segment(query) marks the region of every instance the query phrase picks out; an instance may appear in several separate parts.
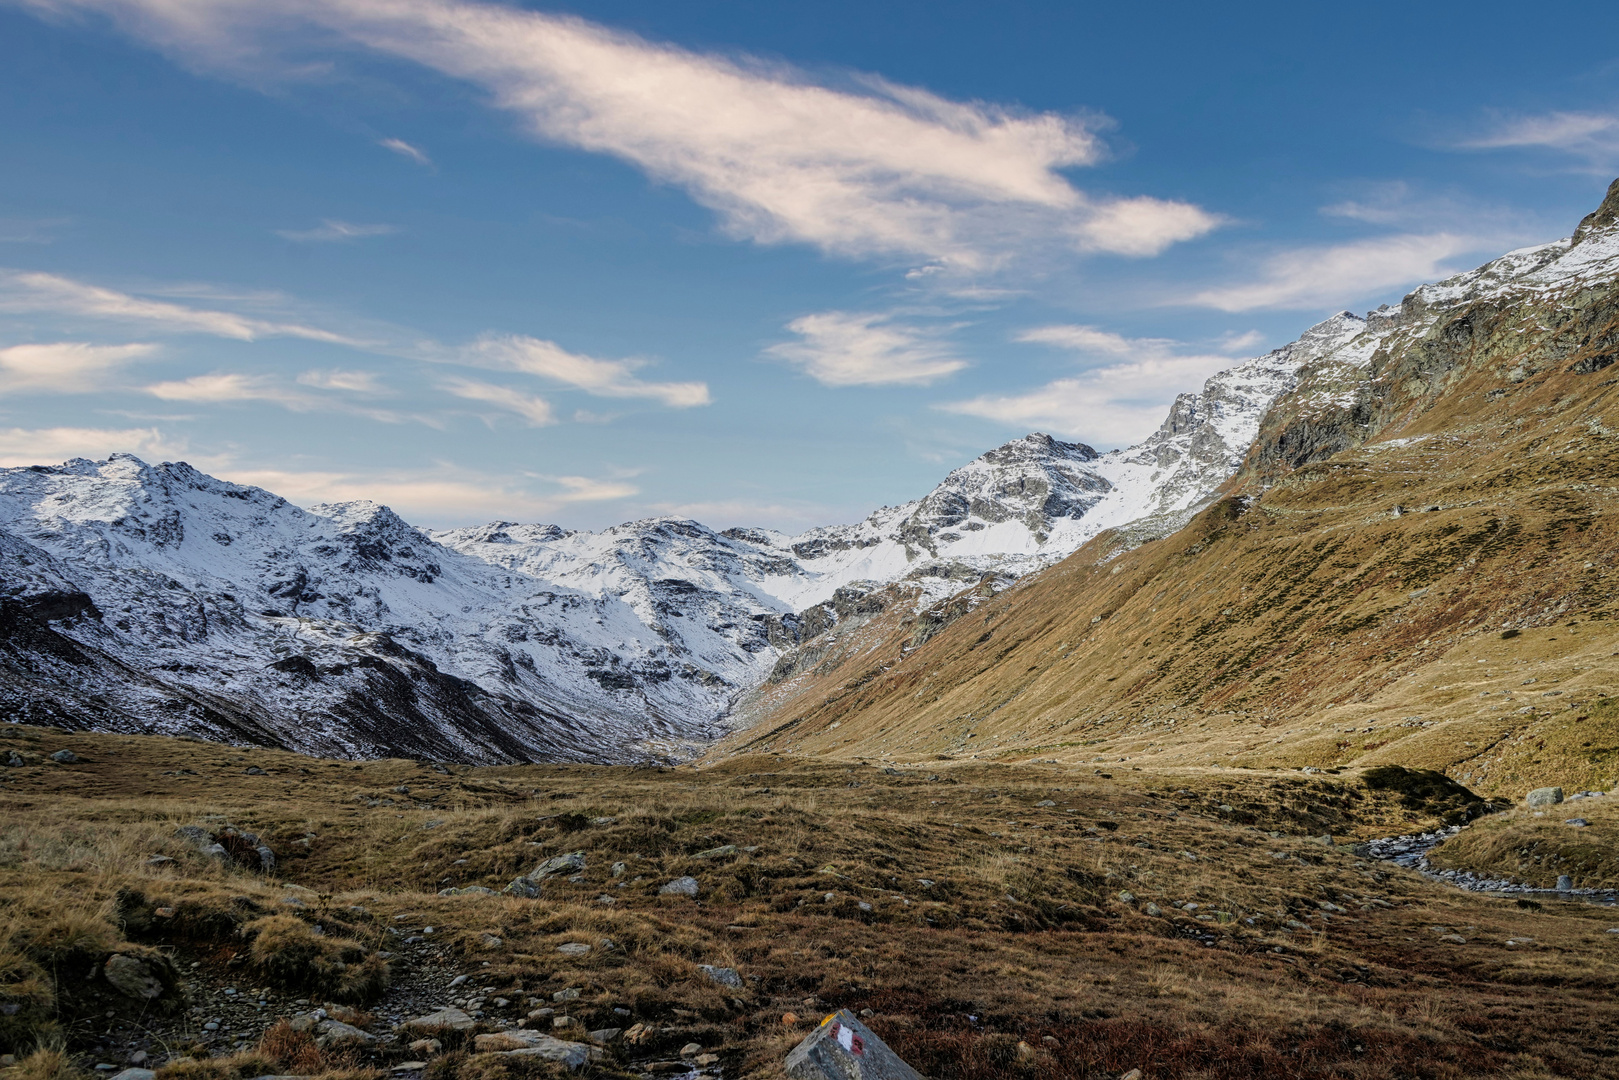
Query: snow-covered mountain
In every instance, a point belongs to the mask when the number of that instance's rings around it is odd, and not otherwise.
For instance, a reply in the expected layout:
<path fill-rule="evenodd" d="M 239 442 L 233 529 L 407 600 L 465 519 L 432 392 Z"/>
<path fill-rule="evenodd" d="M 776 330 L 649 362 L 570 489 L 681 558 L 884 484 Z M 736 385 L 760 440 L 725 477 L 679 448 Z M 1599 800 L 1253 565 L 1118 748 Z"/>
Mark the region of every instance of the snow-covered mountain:
<path fill-rule="evenodd" d="M 921 605 L 992 578 L 1001 583 L 1056 562 L 1105 529 L 1119 528 L 1124 544 L 1174 530 L 1253 456 L 1287 452 L 1255 443 L 1273 401 L 1339 418 L 1315 427 L 1336 439 L 1352 425 L 1337 415 L 1361 400 L 1371 359 L 1394 340 L 1420 338 L 1444 310 L 1508 294 L 1554 296 L 1619 272 L 1619 212 L 1589 217 L 1572 239 L 1513 253 L 1360 318 L 1342 311 L 1282 348 L 1230 368 L 1175 402 L 1161 427 L 1137 446 L 1108 453 L 1034 433 L 966 463 L 920 500 L 796 536 L 755 529 L 712 530 L 693 521 L 658 517 L 593 533 L 507 523 L 428 533 L 369 501 L 299 508 L 268 492 L 211 478 L 184 464 L 149 465 L 129 456 L 0 470 L 0 716 L 69 726 L 181 733 L 347 756 L 396 755 L 478 761 L 529 759 L 624 760 L 678 758 L 718 736 L 727 708 L 808 636 L 834 623 L 863 592 L 902 581 Z"/>

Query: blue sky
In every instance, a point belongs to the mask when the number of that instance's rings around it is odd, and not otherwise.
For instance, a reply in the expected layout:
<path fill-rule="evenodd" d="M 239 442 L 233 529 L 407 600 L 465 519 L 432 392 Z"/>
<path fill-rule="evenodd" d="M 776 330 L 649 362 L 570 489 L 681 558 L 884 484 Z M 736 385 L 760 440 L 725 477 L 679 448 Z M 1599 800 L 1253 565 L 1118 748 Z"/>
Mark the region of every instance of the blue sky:
<path fill-rule="evenodd" d="M 1149 434 L 1176 393 L 1346 307 L 1360 312 L 1514 247 L 1567 235 L 1619 170 L 1619 9 L 1609 4 L 1166 4 L 605 2 L 542 6 L 435 0 L 0 0 L 0 464 L 26 464 L 125 450 L 265 486 L 300 503 L 371 496 L 423 525 L 535 519 L 592 528 L 659 513 L 796 530 L 923 494 L 952 466 L 1035 428 L 1109 449 Z"/>

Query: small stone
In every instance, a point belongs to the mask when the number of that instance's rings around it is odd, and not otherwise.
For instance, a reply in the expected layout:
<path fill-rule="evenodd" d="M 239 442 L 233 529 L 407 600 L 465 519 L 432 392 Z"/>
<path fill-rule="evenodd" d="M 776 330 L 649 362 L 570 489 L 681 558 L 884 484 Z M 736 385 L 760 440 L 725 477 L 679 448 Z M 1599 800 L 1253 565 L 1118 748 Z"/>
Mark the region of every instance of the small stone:
<path fill-rule="evenodd" d="M 671 880 L 659 889 L 659 895 L 675 895 L 695 898 L 699 892 L 699 883 L 694 877 L 684 876 Z"/>
<path fill-rule="evenodd" d="M 800 1022 L 800 1018 L 796 1013 L 788 1012 L 782 1015 L 781 1021 L 784 1026 L 795 1026 Z M 1614 928 L 1613 932 L 1619 932 L 1619 928 Z"/>
<path fill-rule="evenodd" d="M 1014 1047 L 1015 1056 L 1020 1063 L 1030 1063 L 1035 1059 L 1037 1051 L 1025 1041 L 1020 1040 Z"/>
<path fill-rule="evenodd" d="M 503 894 L 526 899 L 537 899 L 541 894 L 541 888 L 538 882 L 528 877 L 519 877 L 511 882 L 501 890 Z"/>
<path fill-rule="evenodd" d="M 863 912 L 873 912 L 874 910 L 873 905 L 865 901 L 857 901 L 857 908 Z"/>
<path fill-rule="evenodd" d="M 410 1029 L 426 1031 L 444 1028 L 452 1030 L 467 1030 L 476 1025 L 474 1019 L 466 1013 L 456 1008 L 448 1007 L 405 1022 L 403 1026 Z"/>
<path fill-rule="evenodd" d="M 110 1080 L 155 1080 L 155 1070 L 137 1067 L 131 1067 L 115 1073 Z"/>
<path fill-rule="evenodd" d="M 611 876 L 615 878 L 623 877 L 627 870 L 627 864 L 623 862 L 616 862 L 611 865 Z"/>
<path fill-rule="evenodd" d="M 561 945 L 557 946 L 556 951 L 565 955 L 572 956 L 581 956 L 587 954 L 591 951 L 591 946 L 585 943 L 575 942 L 569 942 Z"/>
<path fill-rule="evenodd" d="M 130 1065 L 138 1067 L 145 1066 L 151 1057 L 146 1050 L 137 1050 L 128 1056 L 128 1061 Z"/>
<path fill-rule="evenodd" d="M 1121 1076 L 1118 1080 L 1141 1080 L 1142 1074 L 1141 1070 L 1138 1068 L 1129 1071 Z"/>
<path fill-rule="evenodd" d="M 569 987 L 552 993 L 552 1000 L 556 1002 L 565 1002 L 579 999 L 581 995 L 581 989 Z"/>
<path fill-rule="evenodd" d="M 720 1059 L 718 1055 L 710 1053 L 696 1055 L 692 1060 L 697 1066 L 704 1067 L 710 1066 L 718 1063 Z"/>
<path fill-rule="evenodd" d="M 169 865 L 176 862 L 175 858 L 165 855 L 160 854 L 152 856 L 148 859 L 146 864 L 153 867 Z"/>
<path fill-rule="evenodd" d="M 465 984 L 469 979 L 468 975 L 463 974 L 457 976 L 448 983 L 448 988 L 453 989 Z"/>
<path fill-rule="evenodd" d="M 1531 790 L 1526 797 L 1526 804 L 1531 809 L 1537 809 L 1558 804 L 1564 801 L 1564 793 L 1562 787 L 1544 787 Z"/>
<path fill-rule="evenodd" d="M 1136 898 L 1134 894 L 1128 890 L 1122 890 L 1117 895 L 1118 900 L 1123 903 L 1130 904 L 1134 902 Z"/>
<path fill-rule="evenodd" d="M 685 1045 L 680 1049 L 680 1057 L 691 1057 L 702 1052 L 702 1046 L 697 1043 L 693 1042 Z"/>
<path fill-rule="evenodd" d="M 1162 909 L 1155 903 L 1150 902 L 1144 906 L 1144 913 L 1150 917 L 1160 917 L 1162 914 Z"/>
<path fill-rule="evenodd" d="M 1036 807 L 1047 808 L 1056 806 L 1056 802 L 1054 800 L 1046 799 L 1047 800 L 1042 800 L 1036 803 Z"/>
<path fill-rule="evenodd" d="M 527 877 L 532 880 L 539 881 L 556 874 L 572 874 L 586 869 L 585 855 L 581 850 L 571 853 L 555 856 L 540 863 Z"/>
<path fill-rule="evenodd" d="M 488 933 L 482 933 L 479 938 L 480 944 L 487 948 L 495 948 L 500 947 L 503 943 L 503 939 L 496 935 Z"/>
<path fill-rule="evenodd" d="M 693 857 L 706 859 L 722 857 L 732 855 L 736 853 L 737 849 L 736 845 L 730 844 L 720 846 L 696 853 Z"/>
<path fill-rule="evenodd" d="M 50 755 L 50 760 L 54 761 L 61 764 L 70 764 L 79 763 L 81 759 L 70 750 L 64 749 L 56 752 Z"/>
<path fill-rule="evenodd" d="M 1580 817 L 1574 817 L 1576 818 L 1566 819 L 1564 823 L 1574 827 L 1585 827 L 1590 824 L 1587 819 Z"/>
<path fill-rule="evenodd" d="M 1044 1035 L 1041 1039 L 1042 1044 L 1051 1048 L 1057 1048 L 1061 1045 L 1059 1040 L 1054 1037 L 1049 1035 Z"/>
<path fill-rule="evenodd" d="M 1558 876 L 1556 884 L 1556 891 L 1563 892 L 1567 892 L 1572 891 L 1574 887 L 1572 877 L 1565 874 Z"/>
<path fill-rule="evenodd" d="M 1467 944 L 1467 939 L 1457 934 L 1442 934 L 1437 940 L 1455 944 Z"/>
<path fill-rule="evenodd" d="M 220 1024 L 214 1021 L 210 1021 L 203 1024 L 203 1029 L 212 1032 L 220 1030 Z"/>
<path fill-rule="evenodd" d="M 589 1036 L 592 1041 L 601 1045 L 608 1045 L 618 1041 L 622 1033 L 622 1029 L 616 1028 L 605 1028 L 589 1032 Z"/>
<path fill-rule="evenodd" d="M 245 775 L 258 776 L 262 776 L 267 775 L 264 770 L 256 766 L 249 766 L 244 772 Z"/>
<path fill-rule="evenodd" d="M 711 981 L 721 985 L 735 989 L 740 989 L 744 987 L 744 983 L 740 975 L 734 967 L 719 967 L 705 964 L 698 966 L 698 970 L 704 974 Z"/>
<path fill-rule="evenodd" d="M 103 971 L 108 982 L 120 993 L 133 999 L 150 1001 L 162 996 L 164 989 L 163 983 L 151 969 L 146 962 L 138 958 L 122 954 L 113 954 L 104 964 Z"/>

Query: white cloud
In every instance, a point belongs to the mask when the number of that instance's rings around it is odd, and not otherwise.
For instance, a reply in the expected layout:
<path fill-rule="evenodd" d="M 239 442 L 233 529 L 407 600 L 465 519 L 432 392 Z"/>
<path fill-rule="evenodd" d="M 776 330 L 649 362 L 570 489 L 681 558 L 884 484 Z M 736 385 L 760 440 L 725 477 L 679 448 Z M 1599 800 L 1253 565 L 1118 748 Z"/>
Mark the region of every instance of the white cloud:
<path fill-rule="evenodd" d="M 397 138 L 387 138 L 379 141 L 378 145 L 425 166 L 433 163 L 425 151 L 418 147 Z"/>
<path fill-rule="evenodd" d="M 1454 146 L 1465 149 L 1541 148 L 1557 150 L 1586 159 L 1595 165 L 1619 160 L 1619 114 L 1571 111 L 1535 115 L 1498 118 L 1492 129 L 1485 134 L 1457 141 Z"/>
<path fill-rule="evenodd" d="M 476 366 L 516 371 L 557 381 L 601 397 L 654 399 L 676 409 L 711 404 L 708 386 L 701 382 L 646 382 L 632 374 L 643 362 L 635 360 L 603 360 L 569 352 L 552 342 L 524 336 L 484 337 L 464 350 L 460 359 Z"/>
<path fill-rule="evenodd" d="M 184 452 L 184 442 L 174 442 L 156 428 L 110 429 L 57 427 L 41 429 L 0 428 L 0 467 L 11 467 L 60 463 L 75 457 L 99 459 L 115 452 L 131 453 L 153 459 L 175 458 Z"/>
<path fill-rule="evenodd" d="M 831 87 L 780 64 L 699 54 L 635 37 L 573 17 L 463 0 L 282 0 L 274 4 L 219 0 L 29 0 L 34 7 L 54 12 L 100 11 L 133 32 L 202 66 L 261 77 L 271 68 L 270 49 L 301 26 L 321 45 L 337 37 L 478 85 L 541 139 L 627 160 L 657 179 L 677 184 L 718 213 L 728 233 L 765 243 L 795 240 L 841 255 L 922 258 L 966 269 L 984 269 L 1038 241 L 1056 237 L 1086 249 L 1142 256 L 1215 228 L 1218 218 L 1190 204 L 1145 198 L 1096 199 L 1074 188 L 1059 170 L 1099 162 L 1105 151 L 1090 122 L 1071 116 L 948 100 L 920 89 L 862 76 Z M 412 157 L 411 148 L 386 139 L 384 145 Z"/>
<path fill-rule="evenodd" d="M 896 322 L 888 314 L 830 311 L 803 316 L 788 324 L 787 329 L 799 335 L 802 341 L 775 345 L 765 349 L 766 354 L 794 364 L 824 385 L 837 387 L 862 385 L 929 384 L 967 366 L 934 331 Z"/>
<path fill-rule="evenodd" d="M 0 271 L 0 311 L 25 312 L 46 312 L 145 325 L 168 333 L 199 333 L 248 342 L 261 337 L 280 336 L 347 345 L 363 344 L 349 337 L 309 326 L 263 320 L 228 311 L 198 308 L 161 300 L 147 299 L 44 272 Z"/>
<path fill-rule="evenodd" d="M 541 479 L 559 490 L 534 492 L 532 478 L 493 477 L 443 465 L 428 470 L 365 472 L 275 470 L 236 468 L 226 461 L 207 465 L 212 474 L 240 483 L 262 487 L 301 505 L 368 499 L 388 505 L 412 524 L 448 527 L 495 520 L 543 520 L 568 507 L 591 501 L 608 501 L 635 496 L 639 489 L 619 481 L 598 481 L 577 477 Z"/>
<path fill-rule="evenodd" d="M 297 376 L 296 383 L 320 389 L 372 395 L 386 393 L 386 388 L 380 383 L 377 375 L 373 372 L 336 369 L 324 370 L 309 370 Z"/>
<path fill-rule="evenodd" d="M 1108 446 L 1137 442 L 1160 423 L 1167 407 L 1177 393 L 1194 389 L 1210 376 L 1233 365 L 1230 355 L 1178 353 L 1178 343 L 1165 339 L 1127 337 L 1086 325 L 1039 327 L 1019 334 L 1015 340 L 1044 344 L 1114 359 L 1100 366 L 1022 394 L 988 395 L 937 406 L 945 412 L 979 417 L 1023 429 L 1036 429 L 1077 437 Z"/>
<path fill-rule="evenodd" d="M 271 377 L 238 373 L 212 373 L 193 376 L 185 379 L 157 383 L 145 387 L 146 392 L 164 400 L 200 403 L 217 403 L 255 401 L 274 403 L 298 411 L 316 408 L 322 403 L 316 396 L 283 387 Z"/>
<path fill-rule="evenodd" d="M 532 426 L 546 426 L 557 422 L 552 407 L 544 398 L 508 388 L 476 380 L 457 378 L 444 381 L 441 385 L 442 390 L 461 398 L 484 403 L 521 416 Z"/>
<path fill-rule="evenodd" d="M 1270 308 L 1293 309 L 1338 308 L 1409 285 L 1444 277 L 1455 272 L 1444 261 L 1479 247 L 1476 238 L 1443 232 L 1430 234 L 1405 234 L 1369 239 L 1334 246 L 1298 249 L 1273 255 L 1264 262 L 1257 280 L 1242 284 L 1204 290 L 1187 299 L 1192 304 L 1233 312 Z"/>
<path fill-rule="evenodd" d="M 396 226 L 384 224 L 355 224 L 332 219 L 323 219 L 319 226 L 305 230 L 278 230 L 277 234 L 286 239 L 301 242 L 332 242 L 392 234 L 398 231 Z"/>
<path fill-rule="evenodd" d="M 29 391 L 59 393 L 89 393 L 107 389 L 110 374 L 129 362 L 151 356 L 158 348 L 150 344 L 101 345 L 72 342 L 55 343 L 18 345 L 0 349 L 0 392 L 17 393 Z"/>

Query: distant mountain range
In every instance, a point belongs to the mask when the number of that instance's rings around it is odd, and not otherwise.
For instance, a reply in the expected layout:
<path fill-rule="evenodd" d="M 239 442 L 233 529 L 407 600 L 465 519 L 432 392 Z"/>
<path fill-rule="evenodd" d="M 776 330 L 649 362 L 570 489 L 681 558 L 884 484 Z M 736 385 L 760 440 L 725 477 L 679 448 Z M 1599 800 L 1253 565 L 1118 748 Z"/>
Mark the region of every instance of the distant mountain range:
<path fill-rule="evenodd" d="M 621 761 L 680 759 L 720 737 L 728 709 L 791 652 L 835 624 L 850 598 L 897 586 L 919 610 L 965 588 L 994 589 L 1052 565 L 1109 528 L 1128 546 L 1178 530 L 1255 454 L 1288 454 L 1287 447 L 1254 448 L 1274 402 L 1292 411 L 1337 410 L 1366 392 L 1365 372 L 1390 341 L 1418 338 L 1444 314 L 1494 291 L 1562 287 L 1579 275 L 1612 275 L 1613 230 L 1583 228 L 1573 239 L 1514 253 L 1361 318 L 1344 311 L 1308 330 L 1296 342 L 1220 373 L 1174 403 L 1161 427 L 1137 446 L 1104 454 L 1037 433 L 996 448 L 951 473 L 921 500 L 875 511 L 863 521 L 790 536 L 756 528 L 715 531 L 692 520 L 656 517 L 592 533 L 504 522 L 447 531 L 418 530 L 375 502 L 298 507 L 269 492 L 212 478 L 182 463 L 151 465 L 129 456 L 0 470 L 0 710 L 10 719 L 107 730 L 177 733 L 343 756 L 405 756 L 481 762 L 542 759 Z M 1304 425 L 1298 438 L 1332 438 L 1339 427 Z"/>

